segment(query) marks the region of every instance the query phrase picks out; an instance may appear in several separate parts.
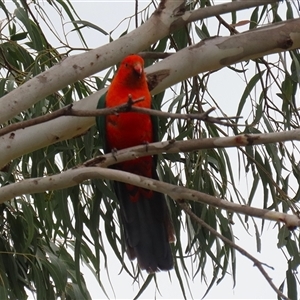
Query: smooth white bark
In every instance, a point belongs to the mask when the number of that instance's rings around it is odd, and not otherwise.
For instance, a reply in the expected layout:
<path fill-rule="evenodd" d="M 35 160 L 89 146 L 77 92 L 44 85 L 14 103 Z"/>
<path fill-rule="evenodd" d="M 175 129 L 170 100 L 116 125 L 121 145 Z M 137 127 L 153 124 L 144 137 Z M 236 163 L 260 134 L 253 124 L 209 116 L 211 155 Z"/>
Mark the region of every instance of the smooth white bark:
<path fill-rule="evenodd" d="M 119 62 L 126 55 L 139 52 L 169 34 L 171 25 L 177 18 L 173 13 L 186 1 L 182 0 L 166 0 L 160 10 L 158 9 L 145 23 L 126 35 L 110 43 L 82 54 L 68 57 L 50 69 L 38 75 L 0 99 L 0 123 L 4 123 L 12 117 L 31 106 L 39 100 L 71 83 L 78 81 L 107 68 Z"/>
<path fill-rule="evenodd" d="M 166 0 L 162 1 L 155 13 L 143 24 L 131 32 L 115 41 L 82 54 L 71 56 L 67 58 L 51 68 L 28 81 L 19 87 L 0 99 L 0 123 L 4 123 L 12 117 L 18 114 L 43 98 L 72 83 L 85 78 L 105 69 L 119 62 L 125 56 L 132 53 L 138 53 L 169 34 L 173 31 L 181 27 L 190 22 L 215 15 L 238 10 L 277 2 L 274 0 L 256 0 L 222 4 L 190 12 L 181 11 L 186 1 L 182 0 Z"/>
<path fill-rule="evenodd" d="M 151 93 L 157 93 L 172 85 L 196 74 L 223 67 L 240 61 L 258 57 L 271 53 L 279 52 L 284 50 L 285 41 L 290 41 L 291 45 L 289 49 L 300 48 L 300 19 L 297 19 L 265 27 L 261 29 L 229 37 L 217 37 L 203 41 L 196 45 L 182 50 L 158 63 L 153 65 L 146 69 L 149 78 L 158 78 L 157 85 Z M 11 133 L 0 137 L 0 168 L 11 160 L 22 155 L 49 145 L 61 140 L 66 140 L 83 133 L 96 123 L 94 118 L 76 117 L 62 117 L 42 124 L 15 131 L 12 135 Z M 90 96 L 75 103 L 73 109 L 95 109 L 100 95 L 106 90 L 101 90 Z"/>
<path fill-rule="evenodd" d="M 173 199 L 179 201 L 184 200 L 188 200 L 200 202 L 232 212 L 242 213 L 251 216 L 285 223 L 289 227 L 300 227 L 300 219 L 295 215 L 293 215 L 251 207 L 234 203 L 197 191 L 180 186 L 175 186 L 171 184 L 148 178 L 122 171 L 97 167 L 83 167 L 75 169 L 71 169 L 65 172 L 55 175 L 39 178 L 28 179 L 5 186 L 0 188 L 0 204 L 15 197 L 27 194 L 39 193 L 45 191 L 62 189 L 77 185 L 88 179 L 107 179 L 120 181 L 167 194 Z"/>

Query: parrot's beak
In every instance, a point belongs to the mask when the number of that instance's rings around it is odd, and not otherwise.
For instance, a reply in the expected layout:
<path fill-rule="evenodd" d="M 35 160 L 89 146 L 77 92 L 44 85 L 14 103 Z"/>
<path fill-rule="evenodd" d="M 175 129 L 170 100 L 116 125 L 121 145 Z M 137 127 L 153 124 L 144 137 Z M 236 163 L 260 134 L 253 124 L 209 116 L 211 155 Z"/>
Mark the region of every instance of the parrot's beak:
<path fill-rule="evenodd" d="M 140 76 L 143 72 L 143 66 L 139 63 L 135 63 L 133 67 L 135 72 Z"/>

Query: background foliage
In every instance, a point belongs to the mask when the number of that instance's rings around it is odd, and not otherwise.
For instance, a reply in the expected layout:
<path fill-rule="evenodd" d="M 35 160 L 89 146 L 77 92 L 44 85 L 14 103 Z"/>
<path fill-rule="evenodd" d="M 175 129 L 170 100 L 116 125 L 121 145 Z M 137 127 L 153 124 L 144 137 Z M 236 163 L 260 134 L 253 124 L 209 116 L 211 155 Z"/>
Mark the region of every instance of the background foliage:
<path fill-rule="evenodd" d="M 106 287 L 102 285 L 101 273 L 109 272 L 106 251 L 110 246 L 120 262 L 120 270 L 141 283 L 138 297 L 156 276 L 150 275 L 144 279 L 136 266 L 136 262 L 124 264 L 124 246 L 118 220 L 118 209 L 108 181 L 92 180 L 78 186 L 62 190 L 18 197 L 1 205 L 0 266 L 0 299 L 24 299 L 32 291 L 38 299 L 53 299 L 59 297 L 67 299 L 90 299 L 81 269 L 85 262 L 95 275 L 104 291 Z M 237 64 L 228 68 L 236 80 L 228 83 L 224 77 L 224 70 L 202 74 L 185 80 L 175 87 L 155 96 L 155 104 L 166 111 L 188 113 L 201 112 L 216 106 L 218 116 L 234 115 L 243 117 L 227 127 L 199 121 L 160 119 L 160 139 L 194 139 L 210 137 L 219 137 L 244 133 L 265 133 L 288 130 L 299 127 L 299 92 L 300 58 L 299 51 L 295 50 Z M 299 143 L 290 142 L 283 144 L 273 144 L 229 150 L 225 149 L 198 150 L 192 153 L 164 154 L 159 157 L 159 172 L 162 180 L 177 185 L 181 185 L 242 204 L 252 205 L 256 197 L 260 198 L 259 207 L 277 211 L 299 213 Z M 31 78 L 50 68 L 67 56 L 87 51 L 90 47 L 86 37 L 91 29 L 95 35 L 107 35 L 112 41 L 114 32 L 82 19 L 70 1 L 50 0 L 45 3 L 41 1 L 13 1 L 14 6 L 0 1 L 2 12 L 0 54 L 0 96 L 5 95 Z M 172 248 L 175 258 L 175 272 L 184 297 L 188 297 L 190 279 L 201 280 L 207 284 L 207 290 L 230 274 L 235 282 L 237 262 L 234 249 L 218 240 L 215 236 L 185 215 L 170 198 L 168 204 L 170 208 L 177 238 Z M 84 135 L 43 148 L 15 159 L 1 170 L 0 185 L 4 186 L 23 179 L 55 174 L 78 165 L 101 153 L 101 144 L 94 126 Z M 277 5 L 256 7 L 248 20 L 240 20 L 236 12 L 226 15 L 226 21 L 219 16 L 213 21 L 198 21 L 162 39 L 144 51 L 157 52 L 175 52 L 208 37 L 235 34 L 242 24 L 243 31 L 274 22 L 298 17 L 298 11 L 293 2 L 286 1 Z M 109 84 L 116 68 L 112 67 L 105 72 L 67 86 L 42 100 L 8 121 L 4 126 L 50 113 L 87 96 Z M 262 249 L 260 237 L 265 228 L 265 223 L 197 203 L 190 203 L 193 212 L 229 239 L 234 241 L 234 221 L 243 224 L 245 232 L 254 227 L 258 250 Z M 281 249 L 286 258 L 286 273 L 282 270 L 282 283 L 280 287 L 293 299 L 297 299 L 299 256 L 299 230 L 290 233 L 283 225 L 275 224 L 278 234 L 278 244 L 272 247 Z M 122 23 L 139 25 L 147 19 L 155 7 L 154 2 Z M 189 11 L 214 4 L 208 1 L 190 1 L 186 5 Z M 232 89 L 232 94 L 220 96 L 217 91 L 228 84 Z M 80 47 L 69 42 L 69 37 L 76 33 L 81 43 Z M 57 21 L 51 20 L 47 13 L 48 8 L 56 11 Z M 249 192 L 242 191 L 240 183 L 245 178 Z M 227 105 L 230 97 L 236 100 L 234 106 Z M 146 58 L 146 65 L 152 65 L 156 60 Z M 131 30 L 129 25 L 122 35 Z M 102 265 L 108 270 L 99 270 Z M 214 272 L 206 273 L 212 267 Z"/>

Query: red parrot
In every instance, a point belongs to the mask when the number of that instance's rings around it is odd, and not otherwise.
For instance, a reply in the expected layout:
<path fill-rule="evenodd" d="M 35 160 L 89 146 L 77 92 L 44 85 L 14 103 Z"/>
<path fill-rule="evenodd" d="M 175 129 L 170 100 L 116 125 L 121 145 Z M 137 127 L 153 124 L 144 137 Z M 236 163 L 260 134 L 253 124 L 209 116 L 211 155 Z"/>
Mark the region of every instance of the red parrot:
<path fill-rule="evenodd" d="M 121 221 L 125 236 L 128 256 L 132 260 L 137 258 L 140 268 L 152 273 L 161 270 L 169 270 L 173 268 L 173 259 L 169 242 L 174 242 L 174 232 L 165 198 L 163 194 L 120 182 L 114 182 L 114 188 L 120 207 Z M 103 137 L 104 151 L 109 152 L 157 141 L 157 120 L 149 115 L 132 112 L 125 112 L 96 118 L 99 135 Z M 152 98 L 149 91 L 144 70 L 144 61 L 139 55 L 130 55 L 123 60 L 106 94 L 101 97 L 98 104 L 97 108 L 114 107 L 127 102 L 130 94 L 133 100 L 144 97 L 143 101 L 133 104 L 138 107 L 151 108 Z M 156 171 L 157 157 L 147 156 L 116 164 L 114 168 L 150 178 L 159 179 Z"/>

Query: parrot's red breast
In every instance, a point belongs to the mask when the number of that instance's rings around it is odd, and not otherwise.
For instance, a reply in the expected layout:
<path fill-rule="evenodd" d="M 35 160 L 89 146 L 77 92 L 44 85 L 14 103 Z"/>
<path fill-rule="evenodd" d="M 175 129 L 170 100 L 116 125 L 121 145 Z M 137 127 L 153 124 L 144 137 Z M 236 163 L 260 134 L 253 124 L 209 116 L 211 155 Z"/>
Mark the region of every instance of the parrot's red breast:
<path fill-rule="evenodd" d="M 106 107 L 113 107 L 125 103 L 129 100 L 129 94 L 135 100 L 144 97 L 144 100 L 135 104 L 135 106 L 147 108 L 151 108 L 151 96 L 148 87 L 146 77 L 144 71 L 144 63 L 142 58 L 137 55 L 131 55 L 124 59 L 121 63 L 117 73 L 110 86 L 106 96 Z M 130 112 L 116 115 L 109 115 L 106 119 L 107 141 L 108 150 L 129 148 L 133 146 L 145 144 L 153 142 L 153 127 L 150 115 Z M 122 163 L 118 165 L 122 170 L 148 177 L 152 177 L 152 162 L 153 158 L 150 156 L 136 159 L 137 160 Z M 149 199 L 152 195 L 152 191 L 142 189 L 138 189 L 128 184 L 129 190 L 137 190 L 137 193 L 131 193 L 133 202 L 138 200 L 138 191 L 144 193 Z"/>

